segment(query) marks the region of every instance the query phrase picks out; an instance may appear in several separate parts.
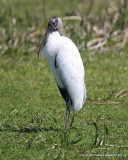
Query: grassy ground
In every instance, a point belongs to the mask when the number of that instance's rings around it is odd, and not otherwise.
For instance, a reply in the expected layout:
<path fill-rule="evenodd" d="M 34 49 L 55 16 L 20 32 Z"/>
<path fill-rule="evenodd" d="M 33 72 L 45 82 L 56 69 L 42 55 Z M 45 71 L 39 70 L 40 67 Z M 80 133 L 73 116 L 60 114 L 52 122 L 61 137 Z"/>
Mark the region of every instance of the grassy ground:
<path fill-rule="evenodd" d="M 0 40 L 1 45 L 0 50 L 2 56 L 0 58 L 0 159 L 5 160 L 13 159 L 17 160 L 22 159 L 88 159 L 126 159 L 127 155 L 127 123 L 128 119 L 127 112 L 127 104 L 119 104 L 115 105 L 107 104 L 95 104 L 92 102 L 127 102 L 128 96 L 121 97 L 124 93 L 117 97 L 114 96 L 123 89 L 128 89 L 128 53 L 128 45 L 121 51 L 111 52 L 111 51 L 106 54 L 98 54 L 100 53 L 91 54 L 83 49 L 81 53 L 86 73 L 85 80 L 87 91 L 87 101 L 81 110 L 75 114 L 73 126 L 67 133 L 64 132 L 65 118 L 65 103 L 61 97 L 46 60 L 42 55 L 41 60 L 37 60 L 37 52 L 42 34 L 43 29 L 42 28 L 51 16 L 56 15 L 62 16 L 74 12 L 74 8 L 82 12 L 86 11 L 86 7 L 81 11 L 82 2 L 73 1 L 73 6 L 70 1 L 66 1 L 65 4 L 60 1 L 36 1 L 32 0 L 24 1 L 9 0 L 5 1 L 1 1 L 0 22 L 0 31 L 1 35 Z M 73 33 L 65 33 L 70 36 L 76 44 L 81 43 L 81 37 L 78 41 Z M 102 154 L 112 154 L 114 157 L 101 157 Z M 34 32 L 39 31 L 34 39 L 32 33 Z M 93 11 L 94 13 L 97 9 L 97 4 Z M 48 13 L 43 18 L 42 13 Z M 71 112 L 70 121 L 71 122 L 73 115 Z M 95 154 L 95 157 L 88 156 Z M 65 22 L 65 28 L 68 23 Z"/>

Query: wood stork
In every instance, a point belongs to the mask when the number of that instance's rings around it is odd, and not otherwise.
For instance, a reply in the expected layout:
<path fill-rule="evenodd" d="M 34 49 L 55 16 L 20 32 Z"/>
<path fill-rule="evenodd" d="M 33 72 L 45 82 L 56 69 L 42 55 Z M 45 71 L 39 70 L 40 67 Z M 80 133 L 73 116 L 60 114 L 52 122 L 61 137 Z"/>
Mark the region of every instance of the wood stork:
<path fill-rule="evenodd" d="M 84 68 L 81 57 L 77 48 L 75 44 L 68 38 L 64 36 L 62 36 L 63 29 L 63 25 L 61 19 L 57 17 L 52 17 L 48 24 L 48 26 L 41 43 L 38 54 L 38 58 L 40 58 L 40 55 L 43 48 L 43 53 L 46 58 L 47 59 L 52 72 L 58 86 L 60 92 L 66 103 L 66 122 L 65 129 L 67 132 L 68 128 L 68 124 L 69 116 L 71 110 L 72 110 L 76 112 L 77 111 L 81 109 L 86 99 L 86 90 L 84 80 Z"/>

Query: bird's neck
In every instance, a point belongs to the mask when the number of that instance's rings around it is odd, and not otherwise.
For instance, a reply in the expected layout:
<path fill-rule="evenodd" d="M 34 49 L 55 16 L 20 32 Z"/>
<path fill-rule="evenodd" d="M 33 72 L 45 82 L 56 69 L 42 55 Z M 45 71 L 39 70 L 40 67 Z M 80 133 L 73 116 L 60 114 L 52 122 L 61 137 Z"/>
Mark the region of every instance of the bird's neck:
<path fill-rule="evenodd" d="M 43 49 L 43 51 L 44 55 L 48 58 L 47 59 L 54 56 L 54 54 L 58 53 L 57 52 L 58 44 L 60 42 L 60 38 L 61 36 L 59 32 L 57 31 L 55 32 L 49 33 L 47 37 L 47 41 Z"/>
<path fill-rule="evenodd" d="M 43 38 L 43 47 L 42 47 L 43 49 L 46 44 L 48 40 L 52 39 L 53 40 L 59 37 L 60 35 L 61 34 L 57 31 L 50 32 L 47 30 Z"/>
<path fill-rule="evenodd" d="M 57 31 L 49 33 L 48 32 L 47 39 L 47 43 L 49 41 L 53 43 L 58 40 L 59 37 L 61 36 L 59 32 Z"/>
<path fill-rule="evenodd" d="M 48 34 L 48 37 L 57 37 L 61 36 L 59 32 L 57 31 L 53 32 L 52 32 Z"/>

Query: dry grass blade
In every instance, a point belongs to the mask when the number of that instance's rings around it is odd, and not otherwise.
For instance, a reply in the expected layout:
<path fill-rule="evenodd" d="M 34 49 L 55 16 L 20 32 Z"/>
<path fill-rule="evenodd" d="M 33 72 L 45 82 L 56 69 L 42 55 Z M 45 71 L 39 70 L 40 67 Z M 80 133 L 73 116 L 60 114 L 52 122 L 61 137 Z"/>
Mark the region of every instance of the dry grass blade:
<path fill-rule="evenodd" d="M 115 99 L 117 97 L 125 91 L 127 90 L 125 89 L 123 89 L 115 95 Z"/>
<path fill-rule="evenodd" d="M 34 47 L 28 49 L 28 53 L 29 52 L 33 51 L 37 49 L 36 46 L 32 46 Z"/>
<path fill-rule="evenodd" d="M 123 48 L 124 47 L 128 40 L 128 29 L 127 27 L 124 31 L 124 35 L 122 39 L 123 39 L 123 41 L 118 43 L 111 48 L 114 50 L 119 50 Z"/>
<path fill-rule="evenodd" d="M 19 110 L 15 109 L 10 113 L 13 114 L 15 112 L 19 112 L 17 111 Z"/>
<path fill-rule="evenodd" d="M 77 20 L 81 21 L 82 19 L 82 17 L 80 16 L 68 16 L 60 18 L 63 20 Z"/>
<path fill-rule="evenodd" d="M 100 146 L 102 146 L 104 141 L 105 136 L 103 134 L 100 144 Z"/>
<path fill-rule="evenodd" d="M 94 27 L 92 28 L 96 35 L 103 36 L 104 36 L 104 32 L 105 34 L 104 29 L 99 29 L 97 25 L 94 25 L 96 26 L 92 26 Z"/>
<path fill-rule="evenodd" d="M 32 38 L 40 33 L 39 31 L 36 31 L 32 33 L 28 36 L 31 38 Z"/>
<path fill-rule="evenodd" d="M 13 47 L 16 47 L 19 41 L 19 40 L 20 39 L 16 38 L 13 45 L 15 46 Z"/>
<path fill-rule="evenodd" d="M 92 46 L 98 44 L 96 43 L 100 43 L 105 40 L 103 39 L 105 38 L 96 38 L 92 40 L 88 42 L 87 41 L 87 46 L 88 48 Z"/>
<path fill-rule="evenodd" d="M 102 105 L 107 104 L 111 105 L 124 104 L 128 104 L 128 101 L 124 102 L 85 102 L 88 103 L 97 104 Z"/>
<path fill-rule="evenodd" d="M 94 39 L 88 42 L 87 45 L 88 50 L 95 50 L 102 47 L 107 43 L 107 39 L 101 38 L 98 38 Z"/>
<path fill-rule="evenodd" d="M 126 93 L 121 96 L 119 97 L 122 98 L 128 95 L 128 93 Z"/>
<path fill-rule="evenodd" d="M 128 146 L 121 146 L 118 148 L 128 148 Z"/>
<path fill-rule="evenodd" d="M 1 53 L 0 56 L 3 56 L 8 48 L 8 47 L 7 45 Z"/>

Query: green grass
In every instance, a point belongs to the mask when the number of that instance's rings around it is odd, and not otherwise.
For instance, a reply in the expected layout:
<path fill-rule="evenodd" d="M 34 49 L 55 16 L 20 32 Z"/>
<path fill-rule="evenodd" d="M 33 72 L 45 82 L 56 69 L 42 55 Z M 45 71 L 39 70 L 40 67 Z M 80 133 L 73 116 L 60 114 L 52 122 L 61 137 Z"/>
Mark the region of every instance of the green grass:
<path fill-rule="evenodd" d="M 128 118 L 127 114 L 128 104 L 110 105 L 109 104 L 99 105 L 93 104 L 93 102 L 126 102 L 128 98 L 128 95 L 121 98 L 122 93 L 120 96 L 115 98 L 115 96 L 120 90 L 124 89 L 128 90 L 128 45 L 126 45 L 123 51 L 109 52 L 105 54 L 100 54 L 98 53 L 92 54 L 84 50 L 81 51 L 81 54 L 85 68 L 85 80 L 87 91 L 87 101 L 81 110 L 75 114 L 73 124 L 70 130 L 66 134 L 64 131 L 66 106 L 64 101 L 60 95 L 54 79 L 51 73 L 47 62 L 42 55 L 40 60 L 37 59 L 37 53 L 42 33 L 45 29 L 40 28 L 45 25 L 41 15 L 43 6 L 41 1 L 26 1 L 24 0 L 20 2 L 15 0 L 11 1 L 8 0 L 8 3 L 2 2 L 3 7 L 1 11 L 0 26 L 0 32 L 3 37 L 0 37 L 1 46 L 0 51 L 1 53 L 6 45 L 8 48 L 0 58 L 0 160 L 9 160 L 13 159 L 18 160 L 29 159 L 33 160 L 40 159 L 99 159 L 110 159 L 107 156 L 103 157 L 98 156 L 92 157 L 86 155 L 89 154 L 122 154 L 122 156 L 111 157 L 111 159 L 126 159 L 127 155 L 127 134 L 127 126 Z M 45 22 L 53 15 L 65 16 L 70 10 L 71 3 L 68 0 L 64 5 L 64 9 L 61 1 L 57 1 L 47 1 L 46 6 L 47 11 L 49 10 L 48 14 L 45 18 Z M 79 33 L 70 33 L 71 29 L 66 29 L 67 34 L 77 44 L 82 43 Z M 30 34 L 38 30 L 39 32 L 35 37 L 35 42 L 30 38 Z M 77 1 L 74 1 L 73 10 L 77 5 L 78 9 L 82 4 Z M 16 25 L 12 25 L 12 20 L 15 16 L 17 20 Z M 14 46 L 14 42 L 17 37 L 19 40 L 17 46 Z M 105 137 L 101 147 L 99 144 L 104 135 Z M 70 114 L 70 124 L 72 120 L 73 113 Z M 33 50 L 28 50 L 34 46 L 37 47 Z M 57 5 L 50 11 L 54 3 Z M 34 31 L 28 29 L 34 26 Z M 68 21 L 63 24 L 68 26 Z M 75 39 L 79 36 L 79 40 Z"/>

